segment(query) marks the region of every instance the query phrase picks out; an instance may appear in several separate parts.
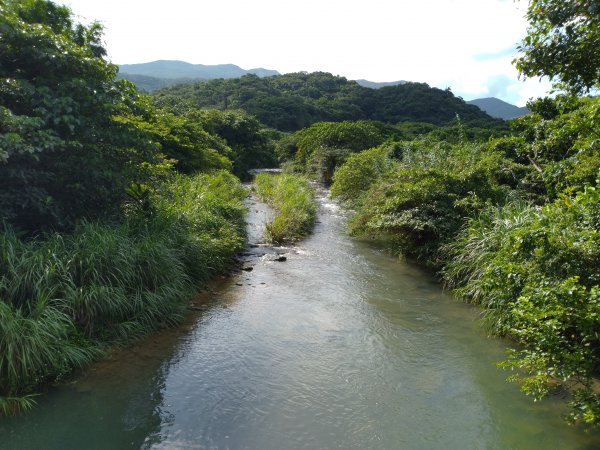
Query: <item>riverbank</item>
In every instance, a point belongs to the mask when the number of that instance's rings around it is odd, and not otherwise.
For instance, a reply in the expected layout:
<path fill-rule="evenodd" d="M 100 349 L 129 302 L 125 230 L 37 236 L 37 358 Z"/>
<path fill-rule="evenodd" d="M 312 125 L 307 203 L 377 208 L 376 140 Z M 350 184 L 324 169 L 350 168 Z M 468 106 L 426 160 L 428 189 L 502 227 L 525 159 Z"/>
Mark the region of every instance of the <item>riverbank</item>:
<path fill-rule="evenodd" d="M 144 191 L 129 206 L 128 221 L 119 225 L 84 222 L 71 234 L 54 233 L 41 238 L 26 240 L 8 230 L 0 234 L 0 263 L 2 277 L 0 311 L 0 414 L 9 415 L 32 408 L 41 385 L 63 379 L 74 370 L 82 368 L 103 355 L 110 346 L 127 343 L 162 328 L 175 325 L 182 320 L 189 300 L 207 281 L 231 266 L 233 255 L 243 248 L 245 237 L 243 200 L 248 193 L 233 175 L 224 172 L 187 177 L 177 175 L 154 192 Z"/>

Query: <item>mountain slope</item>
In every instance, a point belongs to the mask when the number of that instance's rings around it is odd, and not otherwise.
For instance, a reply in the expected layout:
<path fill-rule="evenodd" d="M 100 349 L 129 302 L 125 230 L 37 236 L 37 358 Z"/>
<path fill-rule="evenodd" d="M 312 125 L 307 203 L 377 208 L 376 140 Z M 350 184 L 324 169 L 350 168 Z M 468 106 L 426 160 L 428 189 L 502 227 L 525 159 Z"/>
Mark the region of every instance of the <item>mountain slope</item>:
<path fill-rule="evenodd" d="M 248 74 L 255 74 L 260 77 L 266 77 L 280 74 L 277 71 L 261 68 L 246 70 L 232 64 L 211 65 L 193 64 L 182 61 L 172 60 L 160 60 L 151 62 L 138 64 L 123 64 L 118 67 L 122 74 L 140 75 L 164 79 L 179 79 L 177 78 L 198 79 L 233 78 L 242 76 Z"/>
<path fill-rule="evenodd" d="M 476 99 L 466 102 L 478 107 L 483 111 L 490 115 L 490 116 L 507 120 L 525 115 L 529 113 L 529 109 L 526 107 L 518 107 L 494 97 L 485 98 Z"/>
<path fill-rule="evenodd" d="M 408 83 L 407 82 L 407 81 L 402 80 L 387 82 L 376 82 L 370 81 L 363 79 L 357 79 L 359 80 L 355 80 L 358 84 L 364 87 L 375 89 L 379 89 L 379 88 L 391 86 L 395 86 Z"/>

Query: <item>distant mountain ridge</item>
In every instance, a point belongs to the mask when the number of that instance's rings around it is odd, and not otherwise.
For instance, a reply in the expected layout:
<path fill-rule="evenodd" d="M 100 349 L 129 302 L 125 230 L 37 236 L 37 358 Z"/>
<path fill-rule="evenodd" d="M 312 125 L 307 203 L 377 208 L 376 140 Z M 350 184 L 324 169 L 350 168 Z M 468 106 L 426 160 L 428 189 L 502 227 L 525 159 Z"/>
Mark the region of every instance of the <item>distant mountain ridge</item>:
<path fill-rule="evenodd" d="M 506 102 L 494 97 L 486 97 L 465 102 L 468 104 L 475 105 L 488 114 L 493 117 L 508 120 L 526 115 L 531 111 L 526 107 L 519 107 Z"/>
<path fill-rule="evenodd" d="M 193 64 L 182 61 L 174 60 L 159 60 L 146 63 L 134 64 L 123 64 L 119 66 L 119 70 L 122 75 L 134 75 L 173 80 L 178 79 L 199 80 L 205 79 L 232 78 L 237 78 L 247 74 L 254 74 L 260 77 L 266 77 L 280 74 L 277 71 L 263 68 L 256 68 L 248 70 L 243 69 L 236 65 L 232 64 L 207 65 L 199 64 Z"/>
<path fill-rule="evenodd" d="M 355 80 L 358 84 L 364 87 L 375 89 L 379 89 L 383 87 L 396 86 L 400 85 L 405 84 L 408 82 L 404 80 L 393 81 L 389 82 L 375 82 L 363 79 L 357 79 L 359 80 Z"/>

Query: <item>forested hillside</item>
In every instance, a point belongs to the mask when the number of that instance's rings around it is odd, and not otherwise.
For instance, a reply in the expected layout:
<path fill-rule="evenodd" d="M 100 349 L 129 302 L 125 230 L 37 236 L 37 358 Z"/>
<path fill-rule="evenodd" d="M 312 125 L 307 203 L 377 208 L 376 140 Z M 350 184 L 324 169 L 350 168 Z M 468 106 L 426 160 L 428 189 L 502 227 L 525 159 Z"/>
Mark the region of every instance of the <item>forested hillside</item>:
<path fill-rule="evenodd" d="M 204 81 L 200 78 L 161 78 L 157 77 L 119 72 L 117 75 L 117 79 L 122 79 L 130 81 L 135 84 L 140 91 L 148 92 L 152 92 L 158 89 L 178 84 L 193 83 L 193 82 Z"/>
<path fill-rule="evenodd" d="M 457 115 L 463 123 L 476 127 L 503 128 L 503 121 L 492 118 L 473 105 L 468 105 L 449 91 L 430 87 L 423 83 L 410 83 L 373 89 L 367 88 L 345 78 L 322 72 L 309 73 L 295 73 L 265 78 L 260 78 L 254 75 L 247 75 L 239 78 L 173 86 L 155 92 L 158 103 L 171 103 L 181 99 L 190 102 L 199 107 L 223 109 L 242 109 L 257 117 L 260 122 L 270 127 L 284 131 L 295 131 L 320 121 L 375 120 L 392 124 L 409 121 L 445 125 L 455 120 Z"/>

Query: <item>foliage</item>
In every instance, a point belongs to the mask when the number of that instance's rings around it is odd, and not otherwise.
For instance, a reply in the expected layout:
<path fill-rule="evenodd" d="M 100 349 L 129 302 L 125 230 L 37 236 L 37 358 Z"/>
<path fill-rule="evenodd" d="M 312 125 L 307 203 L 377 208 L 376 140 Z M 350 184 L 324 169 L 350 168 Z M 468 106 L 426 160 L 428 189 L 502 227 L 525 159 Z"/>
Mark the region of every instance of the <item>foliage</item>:
<path fill-rule="evenodd" d="M 326 182 L 330 182 L 336 167 L 344 162 L 350 154 L 380 145 L 389 137 L 395 133 L 394 129 L 381 123 L 369 121 L 321 122 L 313 125 L 296 133 L 295 154 L 296 164 L 309 174 L 315 176 Z"/>
<path fill-rule="evenodd" d="M 7 1 L 0 3 L 0 166 L 0 219 L 9 222 L 22 229 L 33 231 L 43 228 L 71 229 L 79 218 L 107 217 L 116 214 L 126 186 L 133 180 L 147 179 L 148 171 L 141 168 L 143 162 L 146 168 L 161 162 L 156 148 L 129 125 L 115 120 L 115 116 L 128 114 L 134 109 L 137 95 L 131 84 L 115 81 L 116 67 L 103 60 L 105 52 L 101 45 L 101 27 L 96 23 L 86 26 L 74 24 L 69 9 L 44 0 Z"/>
<path fill-rule="evenodd" d="M 252 116 L 241 110 L 220 111 L 215 109 L 203 110 L 186 101 L 171 97 L 152 98 L 156 111 L 151 120 L 144 118 L 143 120 L 152 122 L 148 129 L 158 134 L 157 138 L 162 145 L 164 153 L 180 162 L 178 166 L 181 170 L 181 162 L 192 158 L 193 168 L 189 162 L 185 163 L 185 172 L 205 170 L 210 166 L 228 168 L 229 164 L 223 157 L 231 161 L 233 173 L 243 179 L 248 179 L 248 170 L 276 166 L 277 162 L 272 141 L 278 138 L 280 133 L 275 130 L 267 129 Z"/>
<path fill-rule="evenodd" d="M 206 131 L 202 122 L 198 121 L 191 113 L 176 115 L 168 110 L 154 107 L 146 98 L 140 98 L 137 103 L 139 111 L 143 107 L 143 113 L 118 117 L 119 121 L 132 125 L 141 132 L 143 132 L 145 137 L 158 144 L 161 152 L 174 163 L 176 169 L 183 173 L 189 174 L 221 169 L 232 170 L 233 151 L 221 137 Z"/>
<path fill-rule="evenodd" d="M 26 412 L 32 409 L 35 405 L 34 395 L 26 395 L 28 396 L 14 397 L 0 397 L 0 416 L 13 416 L 19 414 L 17 413 Z"/>
<path fill-rule="evenodd" d="M 423 83 L 410 83 L 378 89 L 370 89 L 341 77 L 322 72 L 309 73 L 294 73 L 264 78 L 251 75 L 225 80 L 221 79 L 170 87 L 154 92 L 158 102 L 181 101 L 176 99 L 184 99 L 204 108 L 232 109 L 242 109 L 255 116 L 263 124 L 282 131 L 296 131 L 321 121 L 337 121 L 376 120 L 391 124 L 407 121 L 420 122 L 442 125 L 452 122 L 457 113 L 466 124 L 488 128 L 504 128 L 504 122 L 490 117 L 475 106 L 466 104 L 462 99 L 453 96 L 451 92 L 429 87 Z"/>
<path fill-rule="evenodd" d="M 369 156 L 355 158 L 340 169 L 341 177 L 332 188 L 337 195 L 350 199 L 353 191 L 360 197 L 353 197 L 358 210 L 350 223 L 353 234 L 388 237 L 392 239 L 394 249 L 426 265 L 439 268 L 444 260 L 439 251 L 440 246 L 454 238 L 460 229 L 465 218 L 475 215 L 489 202 L 503 202 L 517 184 L 513 176 L 514 172 L 524 169 L 496 152 L 490 152 L 485 146 L 476 144 L 452 145 L 447 143 L 426 140 L 406 143 L 401 151 L 401 161 L 385 172 L 374 170 L 377 177 L 373 182 L 369 181 L 373 173 L 367 169 L 363 183 L 370 186 L 368 191 L 361 193 L 358 189 L 354 190 L 348 182 L 342 187 L 345 174 L 352 173 L 357 175 L 361 164 L 369 162 Z"/>
<path fill-rule="evenodd" d="M 515 60 L 516 66 L 521 73 L 527 76 L 547 76 L 551 79 L 560 82 L 562 86 L 577 93 L 586 92 L 600 84 L 600 62 L 597 57 L 600 52 L 600 3 L 596 0 L 529 0 L 527 15 L 529 23 L 527 34 L 520 46 L 523 55 Z"/>
<path fill-rule="evenodd" d="M 575 394 L 573 398 L 571 418 L 591 423 L 599 423 L 600 399 L 591 387 L 600 367 L 600 227 L 600 193 L 595 187 L 588 187 L 574 196 L 564 196 L 540 208 L 521 203 L 513 203 L 499 207 L 491 207 L 469 221 L 455 242 L 447 246 L 450 258 L 444 272 L 447 281 L 460 296 L 485 306 L 487 322 L 495 333 L 511 335 L 523 347 L 510 352 L 510 358 L 503 366 L 519 370 L 510 378 L 521 383 L 524 391 L 539 398 L 544 396 L 559 383 L 573 385 Z"/>
<path fill-rule="evenodd" d="M 350 155 L 345 163 L 336 170 L 333 177 L 333 182 L 330 193 L 333 198 L 336 198 L 347 204 L 357 206 L 364 202 L 363 197 L 369 190 L 372 185 L 377 182 L 396 166 L 390 155 L 393 151 L 395 147 L 388 145 L 384 145 Z"/>
<path fill-rule="evenodd" d="M 274 147 L 270 139 L 269 134 L 256 119 L 243 111 L 193 110 L 185 115 L 187 120 L 196 121 L 209 133 L 220 137 L 232 150 L 230 157 L 233 163 L 233 173 L 243 179 L 248 179 L 248 170 L 256 168 L 275 167 L 277 163 L 274 151 Z"/>
<path fill-rule="evenodd" d="M 191 178 L 178 176 L 140 201 L 142 194 L 132 199 L 127 211 L 128 220 L 120 225 L 83 222 L 70 234 L 53 233 L 42 238 L 25 241 L 9 229 L 0 233 L 0 405 L 9 412 L 29 405 L 28 396 L 16 401 L 44 381 L 57 379 L 97 357 L 104 345 L 136 338 L 158 328 L 176 323 L 183 315 L 185 304 L 199 284 L 226 268 L 233 253 L 244 245 L 243 206 L 242 201 L 246 193 L 235 177 L 225 171 Z"/>
<path fill-rule="evenodd" d="M 572 192 L 583 189 L 587 184 L 593 183 L 600 166 L 600 99 L 581 98 L 579 99 L 568 96 L 560 96 L 555 99 L 540 99 L 530 104 L 533 114 L 514 120 L 511 125 L 520 137 L 511 138 L 520 140 L 508 155 L 524 163 L 529 162 L 536 168 L 545 187 L 546 196 L 552 199 L 565 190 Z"/>
<path fill-rule="evenodd" d="M 314 197 L 314 190 L 306 179 L 299 175 L 287 174 L 274 175 L 266 173 L 259 173 L 255 179 L 254 187 L 259 197 L 277 210 L 277 214 L 273 220 L 265 226 L 268 240 L 279 244 L 299 239 L 310 233 L 315 222 L 317 207 Z"/>

